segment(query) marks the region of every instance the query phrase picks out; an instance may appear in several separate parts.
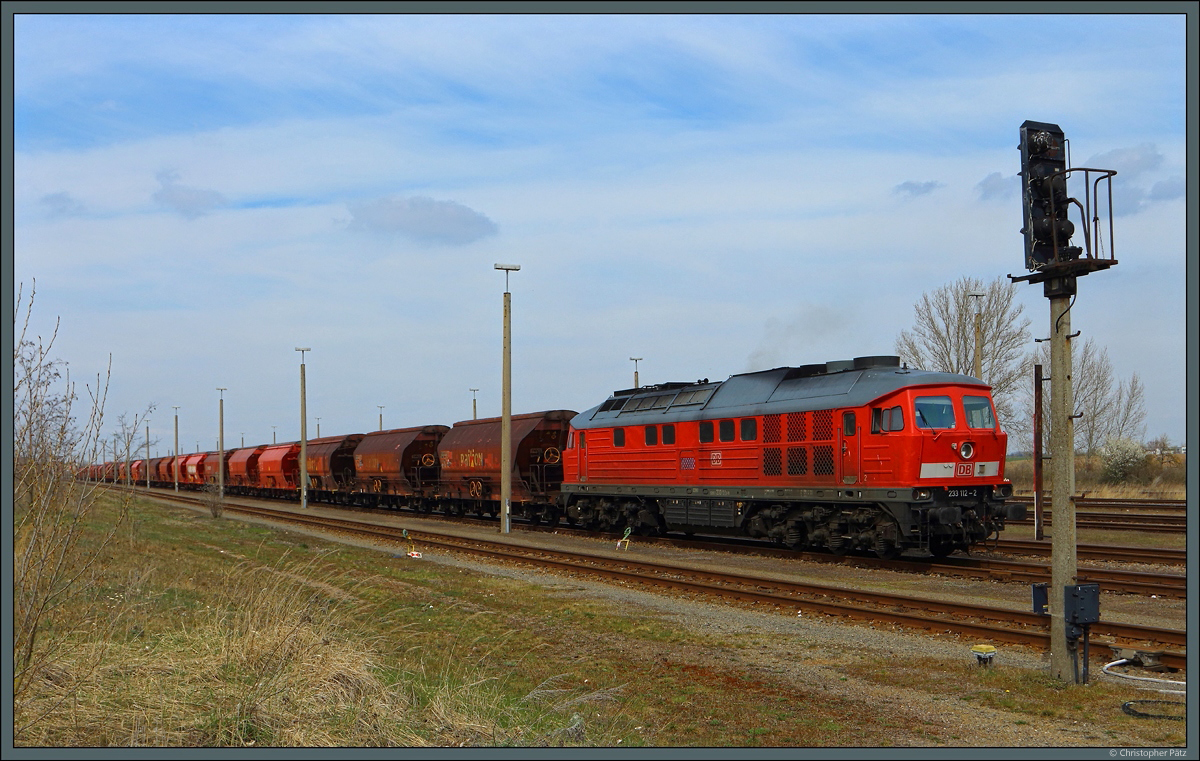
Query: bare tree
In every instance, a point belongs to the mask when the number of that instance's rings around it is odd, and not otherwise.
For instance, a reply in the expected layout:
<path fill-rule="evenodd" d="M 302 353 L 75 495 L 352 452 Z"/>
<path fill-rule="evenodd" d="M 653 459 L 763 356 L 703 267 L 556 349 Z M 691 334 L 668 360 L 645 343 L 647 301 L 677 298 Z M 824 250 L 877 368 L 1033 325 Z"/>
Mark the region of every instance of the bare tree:
<path fill-rule="evenodd" d="M 1023 317 L 1023 305 L 1016 301 L 1017 287 L 1006 278 L 1000 277 L 987 284 L 976 278 L 964 277 L 955 282 L 923 295 L 914 307 L 913 330 L 902 330 L 896 342 L 896 352 L 910 365 L 928 370 L 974 375 L 975 313 L 977 308 L 981 315 L 982 380 L 991 385 L 999 419 L 1007 431 L 1018 434 L 1024 430 L 1024 419 L 1016 416 L 1016 408 L 1024 378 L 1022 359 L 1029 337 L 1030 318 Z M 983 293 L 978 305 L 971 293 Z"/>
<path fill-rule="evenodd" d="M 87 665 L 77 661 L 70 671 L 55 666 L 74 648 L 76 632 L 98 632 L 100 637 L 120 619 L 118 615 L 91 617 L 95 609 L 83 603 L 104 583 L 103 559 L 126 515 L 128 501 L 119 501 L 105 535 L 98 542 L 84 539 L 84 526 L 94 519 L 100 487 L 75 478 L 82 467 L 103 457 L 101 431 L 110 374 L 97 375 L 95 385 L 85 384 L 89 400 L 83 418 L 76 417 L 77 392 L 65 363 L 51 356 L 59 325 L 47 340 L 29 333 L 36 283 L 26 303 L 20 288 L 14 312 L 14 380 L 13 601 L 13 676 L 14 736 L 69 700 L 73 689 L 88 678 Z M 28 708 L 32 692 L 43 679 L 67 686 L 58 702 L 52 702 L 35 716 Z"/>
<path fill-rule="evenodd" d="M 1109 433 L 1112 437 L 1140 441 L 1144 435 L 1146 414 L 1144 398 L 1144 387 L 1135 371 L 1128 382 L 1120 381 L 1112 405 L 1112 422 Z"/>
<path fill-rule="evenodd" d="M 1114 374 L 1106 349 L 1098 346 L 1089 338 L 1072 357 L 1072 386 L 1074 399 L 1075 435 L 1074 448 L 1089 455 L 1084 468 L 1092 468 L 1092 458 L 1109 438 L 1125 438 L 1140 439 L 1145 422 L 1144 387 L 1136 373 L 1127 381 L 1119 381 L 1114 388 Z M 1048 341 L 1027 358 L 1026 371 L 1031 378 L 1033 363 L 1041 363 L 1044 368 L 1050 366 L 1050 351 Z M 1050 435 L 1051 423 L 1048 404 L 1043 404 L 1043 431 L 1047 441 Z M 1031 392 L 1024 404 L 1032 428 L 1033 406 Z"/>
<path fill-rule="evenodd" d="M 1106 439 L 1111 428 L 1114 395 L 1112 367 L 1105 348 L 1096 348 L 1093 340 L 1089 338 L 1072 362 L 1072 389 L 1074 400 L 1074 413 L 1077 417 L 1074 427 L 1076 448 L 1086 453 L 1087 457 L 1084 462 L 1084 470 L 1091 470 L 1093 456 Z"/>

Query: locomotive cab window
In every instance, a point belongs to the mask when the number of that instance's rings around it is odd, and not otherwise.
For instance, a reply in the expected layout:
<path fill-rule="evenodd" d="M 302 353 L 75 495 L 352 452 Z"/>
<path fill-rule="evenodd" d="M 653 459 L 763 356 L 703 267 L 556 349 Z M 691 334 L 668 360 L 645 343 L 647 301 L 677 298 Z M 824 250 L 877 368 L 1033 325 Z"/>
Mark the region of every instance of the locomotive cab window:
<path fill-rule="evenodd" d="M 675 442 L 675 432 L 674 425 L 670 424 L 666 424 L 662 426 L 662 441 L 663 445 L 673 445 Z"/>
<path fill-rule="evenodd" d="M 617 447 L 625 447 L 625 432 L 623 428 L 614 428 L 613 433 L 613 444 Z"/>
<path fill-rule="evenodd" d="M 658 442 L 658 431 L 657 426 L 645 426 L 645 436 L 644 440 L 646 446 L 655 446 Z"/>
<path fill-rule="evenodd" d="M 741 426 L 740 437 L 741 441 L 755 441 L 757 438 L 757 431 L 756 420 L 752 418 L 741 419 Z"/>
<path fill-rule="evenodd" d="M 735 426 L 733 420 L 723 420 L 719 422 L 719 438 L 721 442 L 729 442 L 734 441 L 735 435 Z"/>
<path fill-rule="evenodd" d="M 851 436 L 855 435 L 856 429 L 856 421 L 854 412 L 843 412 L 843 436 Z"/>
<path fill-rule="evenodd" d="M 914 402 L 916 424 L 919 428 L 934 429 L 952 429 L 956 426 L 953 406 L 949 396 L 932 396 L 930 397 L 917 397 Z"/>
<path fill-rule="evenodd" d="M 699 435 L 701 443 L 712 443 L 714 439 L 714 427 L 712 421 L 702 421 L 699 426 Z"/>
<path fill-rule="evenodd" d="M 963 404 L 967 426 L 976 429 L 993 429 L 997 427 L 989 398 L 981 396 L 963 396 Z"/>
<path fill-rule="evenodd" d="M 904 426 L 903 408 L 899 406 L 886 409 L 881 409 L 877 408 L 872 410 L 872 433 L 899 431 L 903 430 Z"/>

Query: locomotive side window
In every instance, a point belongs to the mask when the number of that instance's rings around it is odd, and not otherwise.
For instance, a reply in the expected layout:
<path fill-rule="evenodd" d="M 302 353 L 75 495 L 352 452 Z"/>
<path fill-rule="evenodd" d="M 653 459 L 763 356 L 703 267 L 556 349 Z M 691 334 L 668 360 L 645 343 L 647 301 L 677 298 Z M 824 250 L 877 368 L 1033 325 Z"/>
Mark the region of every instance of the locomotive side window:
<path fill-rule="evenodd" d="M 625 432 L 623 428 L 614 428 L 613 435 L 613 442 L 615 447 L 625 447 Z"/>
<path fill-rule="evenodd" d="M 729 442 L 734 441 L 735 435 L 735 426 L 733 420 L 723 420 L 719 422 L 719 438 L 721 442 Z"/>
<path fill-rule="evenodd" d="M 658 431 L 657 426 L 645 426 L 645 446 L 655 446 L 658 442 Z"/>
<path fill-rule="evenodd" d="M 968 427 L 973 428 L 994 429 L 996 425 L 990 402 L 987 397 L 979 396 L 963 396 L 963 402 L 964 410 Z"/>
<path fill-rule="evenodd" d="M 741 419 L 741 426 L 740 439 L 743 441 L 753 441 L 757 440 L 757 422 L 754 418 Z"/>
<path fill-rule="evenodd" d="M 900 431 L 904 429 L 904 421 L 903 410 L 901 406 L 896 406 L 885 412 L 885 430 L 892 431 Z"/>
<path fill-rule="evenodd" d="M 856 429 L 855 412 L 843 412 L 843 435 L 847 436 L 851 436 L 855 435 Z"/>
<path fill-rule="evenodd" d="M 938 429 L 951 429 L 955 427 L 954 409 L 950 397 L 946 396 L 937 396 L 935 397 L 917 397 L 914 403 L 916 425 L 921 428 Z"/>
<path fill-rule="evenodd" d="M 702 421 L 699 426 L 700 442 L 703 443 L 711 443 L 714 439 L 714 427 L 712 421 Z"/>
<path fill-rule="evenodd" d="M 665 445 L 673 445 L 675 442 L 675 432 L 674 425 L 670 424 L 666 424 L 662 426 L 662 443 Z"/>
<path fill-rule="evenodd" d="M 580 431 L 578 435 L 578 443 L 580 448 L 582 449 L 586 448 L 586 436 L 584 431 Z"/>

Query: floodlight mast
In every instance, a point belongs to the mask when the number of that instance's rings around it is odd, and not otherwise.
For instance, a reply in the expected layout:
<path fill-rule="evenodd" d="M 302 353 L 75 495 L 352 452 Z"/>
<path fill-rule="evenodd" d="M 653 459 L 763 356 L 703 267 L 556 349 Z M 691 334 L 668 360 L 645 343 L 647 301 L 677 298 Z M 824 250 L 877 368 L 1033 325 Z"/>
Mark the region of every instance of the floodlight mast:
<path fill-rule="evenodd" d="M 495 263 L 494 268 L 505 271 L 506 281 L 505 291 L 503 295 L 503 346 L 502 379 L 501 474 L 501 533 L 510 533 L 510 509 L 512 481 L 511 414 L 511 295 L 509 291 L 509 273 L 520 270 L 520 265 Z"/>
<path fill-rule="evenodd" d="M 307 488 L 308 484 L 307 461 L 306 401 L 304 353 L 313 349 L 306 347 L 296 347 L 295 351 L 301 352 L 300 375 L 300 488 L 300 497 L 301 509 L 307 509 Z"/>

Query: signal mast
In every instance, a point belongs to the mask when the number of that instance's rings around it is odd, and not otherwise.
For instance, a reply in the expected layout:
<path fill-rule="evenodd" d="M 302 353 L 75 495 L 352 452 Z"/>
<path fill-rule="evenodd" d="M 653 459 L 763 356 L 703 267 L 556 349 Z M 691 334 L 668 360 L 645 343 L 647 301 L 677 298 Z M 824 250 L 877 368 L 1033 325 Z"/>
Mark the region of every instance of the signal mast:
<path fill-rule="evenodd" d="M 1111 180 L 1117 171 L 1070 166 L 1069 143 L 1058 125 L 1027 120 L 1020 126 L 1020 141 L 1025 265 L 1031 274 L 1009 278 L 1014 282 L 1042 283 L 1045 297 L 1050 300 L 1050 337 L 1051 347 L 1051 460 L 1053 520 L 1052 525 L 1052 570 L 1049 588 L 1035 584 L 1033 605 L 1039 613 L 1048 608 L 1051 619 L 1051 673 L 1060 680 L 1080 683 L 1078 638 L 1084 636 L 1083 669 L 1084 682 L 1087 674 L 1088 625 L 1098 619 L 1098 586 L 1077 584 L 1073 408 L 1071 340 L 1080 334 L 1071 332 L 1070 311 L 1077 296 L 1077 278 L 1114 266 Z M 1101 182 L 1107 191 L 1108 251 L 1105 257 L 1099 211 Z M 1084 202 L 1067 195 L 1067 180 L 1072 175 L 1083 178 Z M 1069 219 L 1072 207 L 1079 211 L 1084 247 L 1070 245 L 1077 226 Z M 1040 440 L 1041 420 L 1035 420 L 1035 434 Z"/>

